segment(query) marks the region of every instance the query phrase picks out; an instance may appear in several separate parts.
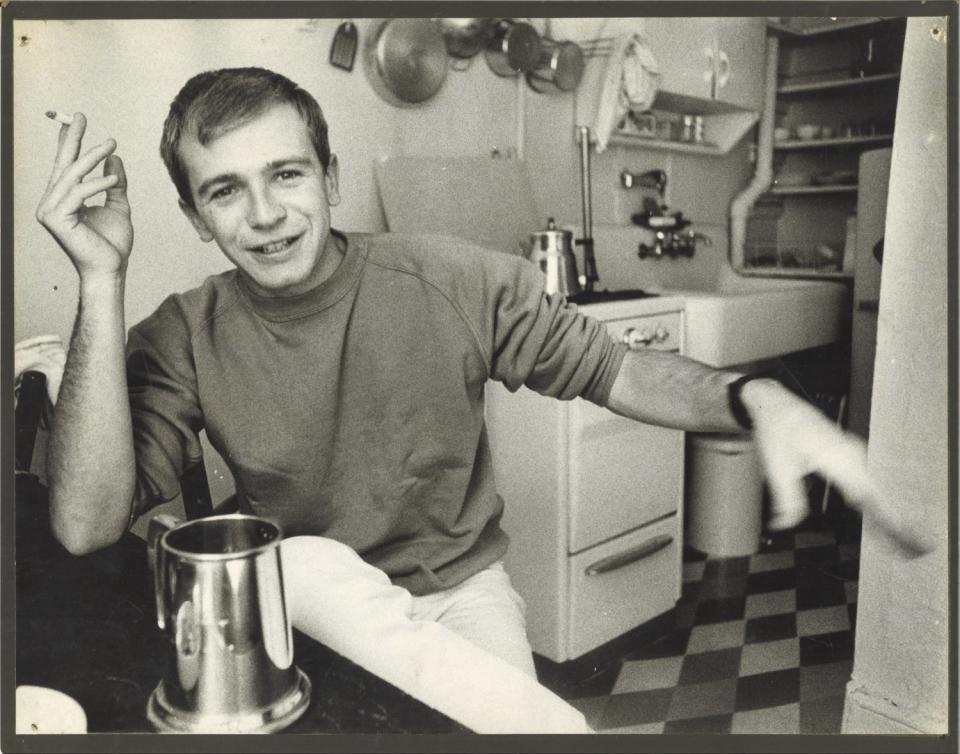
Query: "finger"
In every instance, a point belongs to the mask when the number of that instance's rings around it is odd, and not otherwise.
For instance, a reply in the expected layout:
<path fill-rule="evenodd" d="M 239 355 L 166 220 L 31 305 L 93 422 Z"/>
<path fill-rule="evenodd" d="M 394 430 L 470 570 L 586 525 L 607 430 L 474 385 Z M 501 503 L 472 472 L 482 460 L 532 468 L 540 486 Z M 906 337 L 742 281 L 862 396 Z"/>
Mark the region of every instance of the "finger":
<path fill-rule="evenodd" d="M 117 179 L 115 175 L 93 178 L 73 186 L 66 194 L 57 207 L 59 213 L 63 215 L 70 215 L 76 213 L 85 201 L 100 193 L 105 191 L 112 187 Z"/>
<path fill-rule="evenodd" d="M 126 192 L 127 188 L 127 180 L 122 159 L 115 154 L 111 154 L 105 159 L 103 172 L 104 177 L 115 176 L 117 180 L 113 186 L 107 189 L 105 207 L 116 210 L 128 215 L 130 214 L 130 207 Z"/>
<path fill-rule="evenodd" d="M 57 156 L 55 160 L 53 168 L 49 177 L 45 193 L 49 193 L 50 189 L 54 184 L 62 171 L 62 169 L 59 165 L 59 155 L 62 153 L 70 128 L 67 124 L 62 124 L 59 130 L 57 148 Z"/>
<path fill-rule="evenodd" d="M 86 117 L 79 112 L 74 114 L 72 123 L 68 126 L 62 126 L 58 139 L 58 149 L 50 179 L 49 186 L 57 182 L 65 170 L 75 161 L 80 152 L 83 137 L 86 127 Z"/>
<path fill-rule="evenodd" d="M 768 479 L 771 495 L 771 515 L 767 523 L 768 528 L 776 531 L 794 528 L 800 524 L 806 517 L 809 511 L 805 486 L 802 481 L 802 477 L 793 477 L 789 479 Z"/>
<path fill-rule="evenodd" d="M 803 480 L 807 470 L 795 457 L 792 458 L 784 452 L 778 452 L 774 442 L 762 432 L 758 432 L 755 438 L 764 472 L 771 494 L 771 516 L 766 526 L 773 531 L 796 527 L 808 515 L 808 504 L 805 486 Z"/>
<path fill-rule="evenodd" d="M 71 191 L 74 186 L 79 185 L 83 179 L 93 168 L 116 148 L 116 142 L 112 139 L 107 139 L 106 141 L 93 147 L 81 156 L 65 170 L 49 192 L 45 203 L 49 206 L 55 206 L 61 203 L 64 197 Z"/>
<path fill-rule="evenodd" d="M 102 161 L 116 149 L 117 145 L 115 139 L 109 138 L 89 149 L 78 158 L 63 172 L 60 182 L 71 181 L 80 181 L 98 164 Z"/>

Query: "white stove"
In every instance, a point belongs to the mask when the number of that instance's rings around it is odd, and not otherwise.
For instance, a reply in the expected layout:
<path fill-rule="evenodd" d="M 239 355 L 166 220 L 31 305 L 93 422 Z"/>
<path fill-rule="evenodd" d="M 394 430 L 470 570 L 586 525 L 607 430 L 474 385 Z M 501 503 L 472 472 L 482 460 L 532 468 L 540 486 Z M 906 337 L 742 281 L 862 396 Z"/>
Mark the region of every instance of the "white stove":
<path fill-rule="evenodd" d="M 683 433 L 626 419 L 584 400 L 560 401 L 523 389 L 513 394 L 497 383 L 488 384 L 487 416 L 498 491 L 506 502 L 502 525 L 512 539 L 505 566 L 527 606 L 528 633 L 535 652 L 558 662 L 574 659 L 672 608 L 680 595 L 682 576 Z M 635 350 L 652 349 L 683 353 L 683 298 L 667 296 L 579 305 L 582 312 L 605 322 L 612 335 Z"/>

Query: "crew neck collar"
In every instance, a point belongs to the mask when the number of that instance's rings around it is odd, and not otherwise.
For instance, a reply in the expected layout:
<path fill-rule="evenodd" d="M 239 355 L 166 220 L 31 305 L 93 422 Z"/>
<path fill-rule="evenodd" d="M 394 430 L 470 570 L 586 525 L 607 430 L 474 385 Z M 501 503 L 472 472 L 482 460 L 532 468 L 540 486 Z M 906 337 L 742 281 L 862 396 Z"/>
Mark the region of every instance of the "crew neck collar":
<path fill-rule="evenodd" d="M 258 316 L 271 321 L 285 321 L 300 318 L 320 311 L 331 306 L 341 299 L 356 281 L 363 259 L 366 255 L 366 241 L 360 236 L 346 234 L 331 228 L 331 234 L 340 241 L 343 247 L 343 257 L 332 275 L 313 288 L 301 294 L 285 297 L 273 297 L 263 296 L 254 292 L 241 274 L 237 270 L 236 281 L 243 298 Z"/>

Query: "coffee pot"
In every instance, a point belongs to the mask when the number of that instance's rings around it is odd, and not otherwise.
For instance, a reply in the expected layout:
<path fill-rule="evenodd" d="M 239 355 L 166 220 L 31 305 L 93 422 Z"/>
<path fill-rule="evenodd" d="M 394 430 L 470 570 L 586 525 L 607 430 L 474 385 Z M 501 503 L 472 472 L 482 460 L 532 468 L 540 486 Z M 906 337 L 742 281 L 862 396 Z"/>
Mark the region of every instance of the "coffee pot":
<path fill-rule="evenodd" d="M 572 231 L 558 229 L 552 216 L 548 221 L 546 229 L 532 234 L 530 240 L 531 244 L 530 259 L 539 264 L 541 271 L 546 275 L 545 292 L 549 294 L 557 294 L 568 296 L 579 293 L 582 289 L 577 273 L 576 258 L 573 251 Z"/>
<path fill-rule="evenodd" d="M 214 516 L 181 523 L 173 517 L 162 513 L 151 520 L 148 535 L 148 555 L 154 579 L 158 625 L 167 642 L 167 654 L 164 675 L 148 701 L 147 717 L 159 731 L 190 733 L 267 733 L 286 727 L 302 715 L 310 702 L 311 686 L 308 677 L 293 664 L 292 632 L 284 595 L 280 556 L 281 528 L 267 519 L 241 514 Z"/>

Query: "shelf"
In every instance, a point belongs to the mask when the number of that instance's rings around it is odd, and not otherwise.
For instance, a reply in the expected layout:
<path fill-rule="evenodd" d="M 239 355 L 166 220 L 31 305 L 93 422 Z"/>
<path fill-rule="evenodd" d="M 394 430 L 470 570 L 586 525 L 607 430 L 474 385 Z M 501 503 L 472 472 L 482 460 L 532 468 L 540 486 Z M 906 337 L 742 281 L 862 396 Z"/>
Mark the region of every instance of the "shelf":
<path fill-rule="evenodd" d="M 768 21 L 767 28 L 770 33 L 789 39 L 801 39 L 819 36 L 832 33 L 875 25 L 890 19 L 883 17 L 855 17 L 831 19 L 827 17 L 811 19 L 810 26 L 800 27 L 775 21 Z"/>
<path fill-rule="evenodd" d="M 772 188 L 768 193 L 776 195 L 801 195 L 830 194 L 854 192 L 858 190 L 858 185 L 823 185 L 821 186 L 812 185 L 808 186 L 785 186 Z"/>
<path fill-rule="evenodd" d="M 657 95 L 651 110 L 676 116 L 687 115 L 698 115 L 703 118 L 706 141 L 702 143 L 695 143 L 658 139 L 639 135 L 630 131 L 615 131 L 607 141 L 611 145 L 711 156 L 720 156 L 728 153 L 759 119 L 759 113 L 728 103 L 712 100 L 705 100 L 661 90 Z"/>
<path fill-rule="evenodd" d="M 636 135 L 626 132 L 615 132 L 607 142 L 612 146 L 624 146 L 634 148 L 644 148 L 658 150 L 662 150 L 703 155 L 721 156 L 725 153 L 716 145 L 707 143 L 700 144 L 675 141 L 658 140 L 653 138 Z"/>
<path fill-rule="evenodd" d="M 840 137 L 827 139 L 793 140 L 782 141 L 774 143 L 774 150 L 780 150 L 811 149 L 825 147 L 843 147 L 892 142 L 893 134 L 877 134 L 866 136 Z"/>
<path fill-rule="evenodd" d="M 801 267 L 785 268 L 757 266 L 753 267 L 746 266 L 736 271 L 744 276 L 767 277 L 783 277 L 829 279 L 852 279 L 854 275 L 853 271 L 831 270 L 818 270 L 814 268 L 805 268 Z"/>
<path fill-rule="evenodd" d="M 778 88 L 778 95 L 788 95 L 804 93 L 815 93 L 832 90 L 868 86 L 872 84 L 886 83 L 898 80 L 900 76 L 899 72 L 894 72 L 856 78 L 848 78 L 801 82 L 785 84 Z"/>

